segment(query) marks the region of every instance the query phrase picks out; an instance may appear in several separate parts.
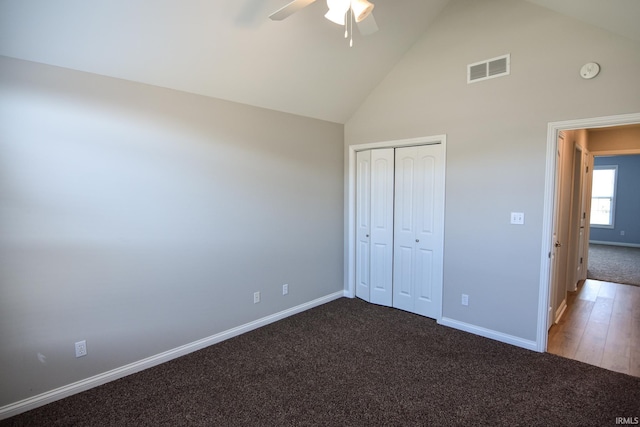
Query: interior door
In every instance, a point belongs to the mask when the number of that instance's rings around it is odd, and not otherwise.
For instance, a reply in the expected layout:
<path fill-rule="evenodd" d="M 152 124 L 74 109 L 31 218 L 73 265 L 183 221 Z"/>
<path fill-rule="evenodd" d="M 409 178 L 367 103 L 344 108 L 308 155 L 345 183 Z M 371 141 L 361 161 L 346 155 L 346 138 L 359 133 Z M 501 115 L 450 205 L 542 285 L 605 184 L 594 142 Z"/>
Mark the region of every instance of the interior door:
<path fill-rule="evenodd" d="M 591 190 L 589 156 L 588 152 L 583 152 L 582 157 L 582 169 L 583 173 L 582 178 L 582 187 L 580 225 L 580 234 L 578 252 L 580 267 L 580 271 L 578 276 L 578 280 L 587 280 L 588 249 L 588 220 L 590 201 Z"/>
<path fill-rule="evenodd" d="M 569 253 L 568 268 L 571 269 L 568 275 L 567 286 L 567 291 L 572 292 L 577 289 L 577 284 L 582 273 L 581 253 L 580 248 L 583 241 L 584 230 L 581 223 L 584 212 L 582 210 L 583 203 L 582 198 L 583 194 L 582 190 L 583 186 L 584 157 L 583 156 L 582 147 L 576 144 L 573 153 L 573 172 L 571 194 L 571 205 Z"/>
<path fill-rule="evenodd" d="M 587 275 L 587 268 L 585 262 L 585 240 L 586 234 L 585 223 L 587 215 L 586 208 L 586 192 L 588 176 L 588 155 L 583 148 L 577 146 L 574 152 L 575 172 L 573 194 L 573 198 L 576 203 L 574 222 L 572 222 L 572 227 L 577 229 L 577 235 L 572 244 L 575 244 L 575 257 L 574 261 L 575 269 L 575 274 L 568 290 L 574 292 L 577 288 L 577 283 L 582 280 L 585 280 Z"/>
<path fill-rule="evenodd" d="M 548 329 L 555 323 L 556 312 L 561 303 L 560 294 L 566 291 L 563 279 L 566 277 L 566 267 L 561 264 L 561 248 L 563 243 L 561 240 L 563 234 L 562 225 L 563 190 L 564 184 L 563 180 L 564 172 L 564 160 L 563 151 L 565 147 L 565 137 L 561 131 L 557 141 L 556 164 L 555 191 L 553 228 L 553 237 L 551 253 L 552 276 L 551 287 L 549 294 Z"/>
<path fill-rule="evenodd" d="M 370 234 L 371 238 L 370 251 L 370 302 L 387 306 L 392 306 L 393 266 L 393 221 L 394 207 L 393 203 L 394 191 L 394 148 L 371 150 L 371 223 Z"/>
<path fill-rule="evenodd" d="M 356 296 L 366 301 L 391 307 L 392 302 L 393 240 L 393 206 L 394 152 L 393 148 L 362 151 L 356 154 L 357 169 L 356 182 Z"/>
<path fill-rule="evenodd" d="M 424 146 L 397 148 L 395 155 L 395 200 L 394 245 L 393 301 L 394 307 L 436 319 L 441 317 L 444 225 L 444 151 L 441 143 Z"/>
<path fill-rule="evenodd" d="M 586 152 L 585 157 L 585 184 L 583 188 L 583 203 L 584 219 L 582 223 L 584 231 L 584 240 L 581 248 L 583 260 L 582 260 L 584 267 L 582 271 L 582 275 L 581 280 L 586 280 L 588 271 L 589 259 L 590 224 L 591 200 L 593 177 L 592 173 L 594 164 L 594 158 L 592 154 Z"/>
<path fill-rule="evenodd" d="M 356 296 L 366 301 L 370 302 L 370 227 L 371 205 L 370 201 L 371 193 L 371 150 L 356 152 L 356 270 Z"/>

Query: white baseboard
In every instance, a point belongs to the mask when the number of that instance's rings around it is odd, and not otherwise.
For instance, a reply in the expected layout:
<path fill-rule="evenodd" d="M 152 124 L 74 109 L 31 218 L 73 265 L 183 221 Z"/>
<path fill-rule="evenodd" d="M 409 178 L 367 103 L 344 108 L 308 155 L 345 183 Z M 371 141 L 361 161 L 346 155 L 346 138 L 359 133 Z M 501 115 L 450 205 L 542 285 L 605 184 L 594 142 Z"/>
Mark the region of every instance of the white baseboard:
<path fill-rule="evenodd" d="M 538 351 L 537 343 L 536 342 L 496 331 L 448 318 L 444 317 L 438 321 L 439 324 L 457 329 L 477 335 L 530 350 L 534 351 Z"/>
<path fill-rule="evenodd" d="M 614 242 L 602 241 L 590 240 L 589 243 L 592 244 L 596 244 L 613 246 L 628 247 L 636 248 L 640 248 L 640 244 L 621 242 Z"/>
<path fill-rule="evenodd" d="M 98 386 L 166 362 L 204 348 L 296 314 L 343 297 L 345 292 L 339 291 L 271 315 L 199 340 L 132 363 L 59 388 L 4 406 L 0 408 L 0 420 L 5 419 Z"/>

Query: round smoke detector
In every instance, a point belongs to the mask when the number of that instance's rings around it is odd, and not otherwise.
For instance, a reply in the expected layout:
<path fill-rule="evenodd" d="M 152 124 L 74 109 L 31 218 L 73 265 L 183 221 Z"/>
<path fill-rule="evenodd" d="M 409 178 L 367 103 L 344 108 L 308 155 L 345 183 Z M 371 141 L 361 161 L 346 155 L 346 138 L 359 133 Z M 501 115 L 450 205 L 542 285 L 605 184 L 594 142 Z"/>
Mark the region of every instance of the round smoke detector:
<path fill-rule="evenodd" d="M 599 74 L 600 70 L 600 65 L 594 62 L 590 62 L 583 65 L 580 71 L 580 75 L 585 79 L 591 79 L 595 77 Z"/>

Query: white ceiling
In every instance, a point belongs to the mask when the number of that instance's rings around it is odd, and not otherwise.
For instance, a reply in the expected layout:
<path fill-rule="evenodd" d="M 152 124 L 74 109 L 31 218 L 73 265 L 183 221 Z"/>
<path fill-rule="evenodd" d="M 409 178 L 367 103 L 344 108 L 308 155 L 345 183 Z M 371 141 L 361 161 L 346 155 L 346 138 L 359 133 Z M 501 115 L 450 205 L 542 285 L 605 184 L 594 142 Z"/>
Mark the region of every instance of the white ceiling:
<path fill-rule="evenodd" d="M 360 104 L 435 19 L 449 0 L 375 0 L 374 15 L 381 31 L 363 38 L 356 32 L 353 48 L 349 48 L 341 28 L 323 18 L 327 2 L 320 0 L 281 22 L 270 21 L 267 16 L 290 1 L 282 0 L 0 0 L 0 55 L 65 67 L 238 102 L 340 123 L 346 122 Z M 527 0 L 636 40 L 640 42 L 640 0 Z"/>

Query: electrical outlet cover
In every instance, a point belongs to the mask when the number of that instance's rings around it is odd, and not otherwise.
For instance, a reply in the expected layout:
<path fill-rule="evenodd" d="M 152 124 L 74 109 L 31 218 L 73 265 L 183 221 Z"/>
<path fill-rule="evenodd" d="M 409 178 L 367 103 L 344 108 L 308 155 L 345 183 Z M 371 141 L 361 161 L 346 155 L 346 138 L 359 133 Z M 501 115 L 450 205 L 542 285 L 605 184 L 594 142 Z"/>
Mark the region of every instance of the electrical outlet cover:
<path fill-rule="evenodd" d="M 75 353 L 76 357 L 80 357 L 85 356 L 87 355 L 87 351 L 86 340 L 81 340 L 83 341 L 76 342 L 75 345 Z"/>

